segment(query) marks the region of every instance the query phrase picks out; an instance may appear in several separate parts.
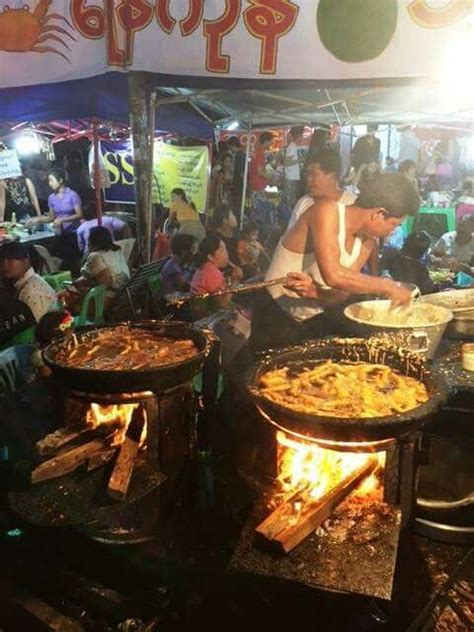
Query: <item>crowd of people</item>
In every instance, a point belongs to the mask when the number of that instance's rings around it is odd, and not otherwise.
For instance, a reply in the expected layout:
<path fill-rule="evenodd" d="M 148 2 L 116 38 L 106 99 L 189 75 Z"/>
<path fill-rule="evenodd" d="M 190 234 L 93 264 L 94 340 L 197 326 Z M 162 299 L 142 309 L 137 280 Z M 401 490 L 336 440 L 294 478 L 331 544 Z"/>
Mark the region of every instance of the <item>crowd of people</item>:
<path fill-rule="evenodd" d="M 236 135 L 221 143 L 212 170 L 209 208 L 200 214 L 186 190 L 173 188 L 164 230 L 158 232 L 157 245 L 163 237 L 167 254 L 160 271 L 162 293 L 191 292 L 197 296 L 230 289 L 214 299 L 193 302 L 174 314 L 181 319 L 195 320 L 219 310 L 236 310 L 249 321 L 249 349 L 258 350 L 337 332 L 339 320 L 335 317 L 351 296 L 374 294 L 389 297 L 395 304 L 410 301 L 412 283 L 426 294 L 440 289 L 432 270 L 448 270 L 452 277 L 461 273 L 472 283 L 474 259 L 472 181 L 467 180 L 458 199 L 458 219 L 456 229 L 435 237 L 422 230 L 408 231 L 401 226 L 406 217 L 415 217 L 421 204 L 420 195 L 436 193 L 435 178 L 421 179 L 419 163 L 408 158 L 397 165 L 391 158 L 382 169 L 379 140 L 371 127 L 353 146 L 350 166 L 344 176 L 341 171 L 341 157 L 329 139 L 329 129 L 317 129 L 304 152 L 300 151 L 304 128 L 299 126 L 291 128 L 286 146 L 276 157 L 269 150 L 275 137 L 270 131 L 261 133 L 247 168 L 245 151 Z M 21 329 L 40 324 L 45 316 L 55 310 L 77 313 L 87 292 L 95 286 L 105 286 L 105 310 L 132 275 L 126 258 L 116 241 L 132 236 L 130 227 L 120 219 L 105 215 L 99 224 L 93 203 L 83 205 L 78 193 L 69 187 L 65 170 L 53 169 L 49 174 L 48 214 L 41 214 L 32 182 L 26 177 L 0 183 L 0 219 L 20 221 L 33 230 L 44 223 L 51 223 L 57 234 L 50 252 L 62 261 L 62 268 L 72 272 L 72 283 L 58 294 L 38 272 L 34 250 L 20 243 L 7 243 L 0 247 L 0 290 L 2 298 L 2 325 L 0 344 L 15 333 L 14 319 Z M 242 281 L 271 280 L 286 277 L 286 281 L 243 299 L 232 298 L 232 286 Z M 248 171 L 247 196 L 243 218 L 241 214 L 245 172 Z"/>

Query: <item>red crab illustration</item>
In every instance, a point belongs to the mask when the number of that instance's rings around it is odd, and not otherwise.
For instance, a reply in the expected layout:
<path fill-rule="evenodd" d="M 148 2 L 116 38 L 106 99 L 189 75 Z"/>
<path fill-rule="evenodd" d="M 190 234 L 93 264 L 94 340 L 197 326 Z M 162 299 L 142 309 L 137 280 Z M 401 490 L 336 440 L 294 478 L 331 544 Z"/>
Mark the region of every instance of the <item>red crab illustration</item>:
<path fill-rule="evenodd" d="M 53 19 L 64 21 L 70 29 L 74 28 L 64 16 L 57 13 L 46 14 L 53 0 L 40 0 L 35 9 L 31 13 L 29 5 L 25 5 L 21 8 L 15 10 L 6 5 L 0 15 L 0 51 L 13 52 L 24 52 L 53 53 L 59 55 L 69 62 L 69 60 L 63 52 L 46 43 L 52 40 L 58 42 L 70 51 L 70 46 L 59 36 L 64 35 L 75 41 L 73 35 L 66 29 L 56 24 L 48 24 Z"/>

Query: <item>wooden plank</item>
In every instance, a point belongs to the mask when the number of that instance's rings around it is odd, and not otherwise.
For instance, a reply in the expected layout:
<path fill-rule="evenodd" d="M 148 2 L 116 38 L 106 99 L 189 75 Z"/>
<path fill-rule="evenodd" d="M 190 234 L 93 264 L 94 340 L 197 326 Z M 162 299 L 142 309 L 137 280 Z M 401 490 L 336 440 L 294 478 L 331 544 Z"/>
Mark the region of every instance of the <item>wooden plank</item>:
<path fill-rule="evenodd" d="M 84 632 L 83 626 L 76 620 L 63 615 L 50 605 L 32 595 L 25 594 L 17 595 L 13 598 L 15 605 L 32 617 L 30 630 L 41 629 L 45 629 L 52 632 Z"/>
<path fill-rule="evenodd" d="M 76 469 L 92 455 L 101 450 L 106 444 L 106 439 L 96 439 L 85 444 L 72 449 L 57 456 L 41 464 L 32 471 L 31 476 L 31 482 L 34 484 L 64 475 Z"/>
<path fill-rule="evenodd" d="M 107 492 L 109 496 L 116 500 L 123 501 L 126 497 L 136 457 L 138 453 L 140 440 L 145 421 L 145 414 L 144 407 L 141 403 L 133 412 L 131 420 L 124 440 L 120 448 L 119 454 L 107 487 Z"/>
<path fill-rule="evenodd" d="M 87 470 L 89 471 L 93 471 L 103 466 L 112 460 L 115 455 L 117 451 L 117 447 L 110 448 L 105 448 L 89 457 L 88 461 Z"/>
<path fill-rule="evenodd" d="M 319 500 L 304 503 L 300 511 L 295 513 L 294 507 L 295 495 L 285 502 L 264 520 L 255 530 L 257 544 L 276 553 L 285 554 L 292 550 L 324 522 L 331 514 L 339 503 L 350 493 L 368 476 L 373 473 L 378 466 L 377 458 L 370 458 L 368 462 L 348 476 Z"/>

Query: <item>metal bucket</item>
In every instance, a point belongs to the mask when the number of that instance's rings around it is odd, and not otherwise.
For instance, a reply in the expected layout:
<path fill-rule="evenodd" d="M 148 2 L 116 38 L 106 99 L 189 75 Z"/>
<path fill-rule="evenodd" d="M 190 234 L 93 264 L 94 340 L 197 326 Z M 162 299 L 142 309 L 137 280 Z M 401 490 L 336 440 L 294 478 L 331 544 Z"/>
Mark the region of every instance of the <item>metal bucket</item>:
<path fill-rule="evenodd" d="M 399 346 L 419 354 L 428 359 L 432 359 L 440 343 L 447 326 L 453 317 L 451 311 L 443 307 L 432 305 L 427 305 L 426 322 L 417 313 L 417 320 L 420 324 L 406 326 L 403 321 L 410 317 L 410 311 L 406 312 L 406 317 L 403 311 L 396 312 L 395 319 L 391 301 L 387 300 L 372 300 L 352 304 L 343 311 L 346 318 L 356 324 L 355 333 L 373 335 L 385 333 Z M 418 313 L 421 307 L 420 303 L 414 303 L 414 308 Z"/>
<path fill-rule="evenodd" d="M 422 297 L 421 301 L 449 309 L 453 314 L 453 320 L 450 324 L 447 333 L 469 338 L 474 336 L 474 289 L 469 289 L 450 290 L 443 292 L 426 295 Z"/>

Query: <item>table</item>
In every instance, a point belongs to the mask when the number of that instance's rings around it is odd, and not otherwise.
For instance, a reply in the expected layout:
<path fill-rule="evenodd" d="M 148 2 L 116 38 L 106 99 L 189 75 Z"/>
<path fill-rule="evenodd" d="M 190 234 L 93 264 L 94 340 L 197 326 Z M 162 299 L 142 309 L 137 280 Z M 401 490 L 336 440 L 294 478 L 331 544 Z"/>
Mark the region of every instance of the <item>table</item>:
<path fill-rule="evenodd" d="M 8 235 L 0 243 L 7 243 L 10 241 L 15 241 L 29 245 L 39 244 L 47 247 L 51 245 L 56 235 L 55 231 L 48 225 L 45 225 L 44 231 L 37 231 L 31 234 L 26 230 L 15 230 L 15 232 Z"/>

